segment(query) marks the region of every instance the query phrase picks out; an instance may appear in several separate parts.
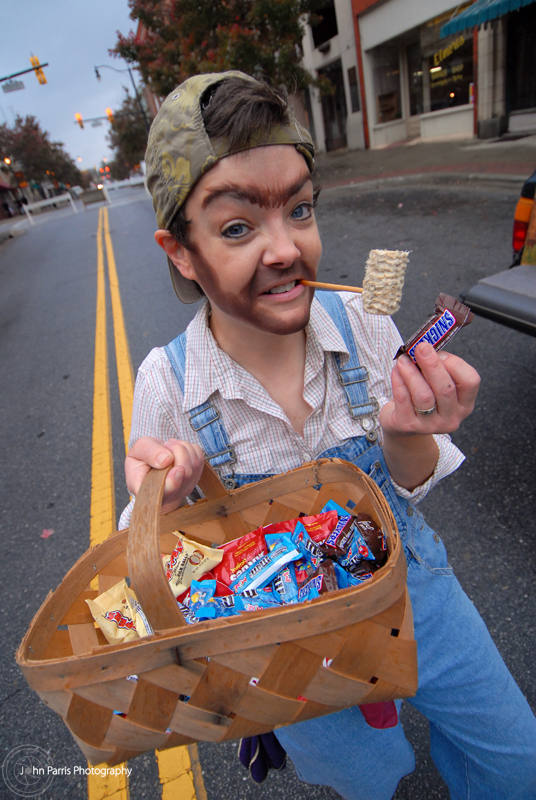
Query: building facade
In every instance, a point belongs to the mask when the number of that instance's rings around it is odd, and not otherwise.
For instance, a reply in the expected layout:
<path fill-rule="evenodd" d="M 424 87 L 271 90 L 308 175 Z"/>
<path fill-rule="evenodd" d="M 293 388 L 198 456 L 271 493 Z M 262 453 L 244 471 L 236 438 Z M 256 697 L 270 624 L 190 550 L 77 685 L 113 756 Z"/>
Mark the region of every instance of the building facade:
<path fill-rule="evenodd" d="M 319 13 L 323 19 L 320 25 L 308 30 L 303 42 L 304 64 L 311 72 L 328 76 L 334 87 L 334 95 L 321 98 L 317 89 L 310 90 L 309 115 L 319 151 L 347 146 L 351 149 L 386 146 L 409 139 L 496 137 L 507 131 L 512 133 L 536 130 L 536 3 L 525 0 L 509 0 L 520 8 L 504 15 L 505 4 L 496 2 L 496 18 L 475 26 L 476 13 L 483 0 L 454 4 L 452 0 L 331 0 Z"/>
<path fill-rule="evenodd" d="M 307 30 L 302 43 L 304 67 L 314 74 L 327 76 L 334 87 L 334 94 L 322 97 L 317 89 L 310 87 L 307 105 L 310 126 L 318 148 L 322 151 L 348 147 L 352 149 L 363 149 L 366 145 L 364 134 L 363 116 L 357 57 L 357 51 L 352 8 L 350 0 L 331 0 L 317 12 L 322 19 L 320 24 Z"/>

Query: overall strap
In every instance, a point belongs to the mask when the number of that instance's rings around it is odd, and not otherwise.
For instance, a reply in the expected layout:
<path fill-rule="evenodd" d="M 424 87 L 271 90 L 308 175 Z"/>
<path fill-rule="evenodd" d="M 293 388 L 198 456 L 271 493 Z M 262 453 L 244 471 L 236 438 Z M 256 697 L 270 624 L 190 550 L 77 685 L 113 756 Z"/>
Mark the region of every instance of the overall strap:
<path fill-rule="evenodd" d="M 378 438 L 373 417 L 379 413 L 379 405 L 377 399 L 368 395 L 366 383 L 370 377 L 367 368 L 360 365 L 358 353 L 353 334 L 343 301 L 337 293 L 333 292 L 316 290 L 315 296 L 332 319 L 341 334 L 349 354 L 349 359 L 343 367 L 340 354 L 335 355 L 339 380 L 345 392 L 351 417 L 360 421 L 362 426 L 367 433 L 367 439 L 373 443 Z"/>
<path fill-rule="evenodd" d="M 212 467 L 220 467 L 224 465 L 230 465 L 233 473 L 233 467 L 236 462 L 236 455 L 234 449 L 229 440 L 218 410 L 209 399 L 188 412 L 189 422 L 192 428 L 199 436 L 205 456 Z M 186 359 L 186 332 L 184 332 L 164 348 L 184 396 L 185 384 L 184 378 Z"/>

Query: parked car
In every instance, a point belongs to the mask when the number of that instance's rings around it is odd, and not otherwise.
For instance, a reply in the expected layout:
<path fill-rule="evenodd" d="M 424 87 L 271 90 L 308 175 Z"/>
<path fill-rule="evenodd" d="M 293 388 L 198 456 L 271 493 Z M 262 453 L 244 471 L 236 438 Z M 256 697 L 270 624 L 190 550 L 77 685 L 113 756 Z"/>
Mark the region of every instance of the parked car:
<path fill-rule="evenodd" d="M 461 299 L 477 314 L 508 326 L 536 336 L 536 205 L 535 201 L 536 185 L 536 170 L 524 184 L 515 210 L 512 240 L 513 252 L 513 263 L 508 269 L 483 279 L 461 295 Z"/>

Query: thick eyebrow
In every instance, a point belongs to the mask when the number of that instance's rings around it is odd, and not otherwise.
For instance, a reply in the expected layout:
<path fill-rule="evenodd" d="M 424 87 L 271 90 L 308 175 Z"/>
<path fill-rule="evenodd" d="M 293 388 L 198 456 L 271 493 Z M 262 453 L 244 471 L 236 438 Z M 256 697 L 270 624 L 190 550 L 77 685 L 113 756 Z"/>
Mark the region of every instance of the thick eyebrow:
<path fill-rule="evenodd" d="M 246 187 L 231 183 L 227 183 L 210 190 L 202 202 L 203 211 L 214 201 L 224 195 L 228 195 L 240 201 L 244 200 L 254 205 L 258 205 L 261 207 L 275 207 L 284 205 L 294 196 L 300 192 L 307 182 L 313 182 L 310 173 L 306 173 L 289 186 L 284 190 L 278 192 L 268 191 L 261 191 L 253 187 Z"/>

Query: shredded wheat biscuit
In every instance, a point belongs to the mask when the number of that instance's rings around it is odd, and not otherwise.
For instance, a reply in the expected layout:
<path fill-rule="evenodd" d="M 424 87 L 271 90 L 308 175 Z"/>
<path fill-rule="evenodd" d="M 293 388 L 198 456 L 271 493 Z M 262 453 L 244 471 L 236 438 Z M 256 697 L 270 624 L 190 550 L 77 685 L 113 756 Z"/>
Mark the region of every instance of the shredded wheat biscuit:
<path fill-rule="evenodd" d="M 371 250 L 366 265 L 365 277 L 363 283 L 363 307 L 366 312 L 375 314 L 392 315 L 397 311 L 400 305 L 406 267 L 409 259 L 409 251 Z"/>

